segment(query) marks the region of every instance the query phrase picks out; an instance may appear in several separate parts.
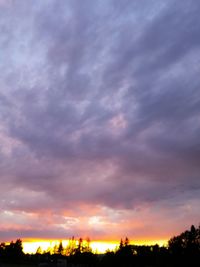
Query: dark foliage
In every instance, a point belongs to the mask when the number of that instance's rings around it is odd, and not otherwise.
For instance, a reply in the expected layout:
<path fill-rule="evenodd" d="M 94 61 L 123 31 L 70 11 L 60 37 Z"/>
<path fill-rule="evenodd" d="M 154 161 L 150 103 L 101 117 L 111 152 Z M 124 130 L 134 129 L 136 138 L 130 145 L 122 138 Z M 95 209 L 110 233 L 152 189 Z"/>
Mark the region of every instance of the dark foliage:
<path fill-rule="evenodd" d="M 3 261 L 12 261 L 17 263 L 21 261 L 22 260 L 24 255 L 23 251 L 22 242 L 20 239 L 17 239 L 16 242 L 11 241 L 10 244 L 1 243 L 0 246 L 0 260 Z"/>
<path fill-rule="evenodd" d="M 129 244 L 129 238 L 121 239 L 118 249 L 114 252 L 109 251 L 103 255 L 93 254 L 90 245 L 90 241 L 88 238 L 86 245 L 81 237 L 77 243 L 73 236 L 71 240 L 70 240 L 68 248 L 64 248 L 61 241 L 57 249 L 55 249 L 53 254 L 49 253 L 41 253 L 40 249 L 33 255 L 24 254 L 22 248 L 22 242 L 19 238 L 16 242 L 12 241 L 10 244 L 0 243 L 0 263 L 17 263 L 29 265 L 49 267 L 60 267 L 69 266 L 74 267 L 78 266 L 87 267 L 108 267 L 112 266 L 119 267 L 177 267 L 200 267 L 200 225 L 197 229 L 192 225 L 190 230 L 188 230 L 170 239 L 167 247 L 159 247 L 158 245 L 150 246 L 138 246 Z"/>
<path fill-rule="evenodd" d="M 175 266 L 179 264 L 183 266 L 200 266 L 200 225 L 197 229 L 196 227 L 192 225 L 190 230 L 188 230 L 182 233 L 181 234 L 170 239 L 168 243 L 168 247 L 169 255 Z"/>

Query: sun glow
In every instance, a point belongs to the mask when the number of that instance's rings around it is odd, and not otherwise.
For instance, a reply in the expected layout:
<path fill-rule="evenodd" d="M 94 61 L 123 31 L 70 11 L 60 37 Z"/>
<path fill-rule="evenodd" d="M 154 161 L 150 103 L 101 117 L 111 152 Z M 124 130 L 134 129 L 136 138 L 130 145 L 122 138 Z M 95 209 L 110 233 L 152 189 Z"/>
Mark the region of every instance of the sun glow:
<path fill-rule="evenodd" d="M 37 240 L 39 241 L 27 241 L 23 242 L 23 249 L 24 253 L 36 253 L 39 248 L 42 252 L 46 251 L 50 251 L 52 252 L 54 247 L 59 245 L 60 241 L 58 240 L 53 240 L 43 241 Z M 93 252 L 96 253 L 103 253 L 107 251 L 108 250 L 115 250 L 118 245 L 118 243 L 116 242 L 108 242 L 98 241 L 94 241 L 90 243 L 90 246 Z M 69 240 L 62 240 L 62 244 L 64 248 L 69 244 Z"/>
<path fill-rule="evenodd" d="M 58 240 L 33 240 L 31 241 L 27 241 L 23 242 L 23 249 L 24 253 L 27 253 L 32 254 L 36 253 L 38 249 L 43 252 L 48 251 L 52 252 L 54 247 L 59 245 L 60 241 Z M 109 242 L 103 241 L 93 241 L 89 244 L 93 252 L 98 254 L 103 253 L 104 253 L 109 250 L 110 251 L 114 251 L 118 248 L 119 244 L 119 241 L 107 241 Z M 139 241 L 130 242 L 130 244 L 139 245 L 153 245 L 157 244 L 161 246 L 166 246 L 167 242 L 167 240 L 155 240 L 151 241 L 137 240 Z M 62 244 L 64 248 L 69 244 L 69 240 L 62 240 Z"/>

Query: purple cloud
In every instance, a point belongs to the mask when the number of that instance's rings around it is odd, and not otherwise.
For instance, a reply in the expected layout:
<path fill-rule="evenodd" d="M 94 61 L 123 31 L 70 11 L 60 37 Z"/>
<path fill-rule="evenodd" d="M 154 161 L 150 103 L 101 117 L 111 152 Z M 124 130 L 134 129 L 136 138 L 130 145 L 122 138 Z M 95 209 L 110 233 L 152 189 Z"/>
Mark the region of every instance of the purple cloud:
<path fill-rule="evenodd" d="M 200 42 L 198 31 L 200 24 L 199 14 L 200 6 L 197 2 L 182 1 L 178 3 L 172 0 L 162 5 L 159 1 L 144 1 L 130 3 L 130 1 L 83 1 L 35 1 L 31 5 L 24 1 L 12 1 L 0 4 L 0 51 L 0 69 L 1 73 L 0 88 L 0 157 L 1 189 L 0 214 L 3 240 L 18 237 L 38 237 L 61 238 L 75 233 L 89 235 L 97 238 L 119 238 L 128 232 L 130 237 L 144 237 L 151 227 L 153 236 L 168 238 L 176 232 L 199 222 L 199 213 L 197 208 L 199 204 L 200 174 L 199 124 L 200 108 L 199 76 Z M 48 227 L 40 230 L 38 225 L 45 224 L 41 215 L 45 212 L 48 219 Z M 113 229 L 113 236 L 109 237 L 110 229 Z M 174 218 L 175 213 L 177 218 L 172 222 L 168 220 Z M 66 224 L 65 217 L 70 218 Z"/>

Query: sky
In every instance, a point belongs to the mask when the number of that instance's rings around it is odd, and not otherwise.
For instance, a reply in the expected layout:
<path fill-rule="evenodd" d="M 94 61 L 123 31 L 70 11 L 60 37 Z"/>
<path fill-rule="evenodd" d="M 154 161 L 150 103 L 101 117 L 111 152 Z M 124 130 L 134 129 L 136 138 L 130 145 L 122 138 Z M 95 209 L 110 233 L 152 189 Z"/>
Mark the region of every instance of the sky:
<path fill-rule="evenodd" d="M 132 240 L 166 240 L 200 222 L 200 126 L 200 2 L 195 0 L 142 0 L 138 1 L 120 0 L 0 0 L 0 208 L 0 241 L 10 241 L 19 238 L 23 240 L 66 239 L 72 236 L 83 237 L 89 236 L 91 240 L 119 240 L 127 235 Z"/>

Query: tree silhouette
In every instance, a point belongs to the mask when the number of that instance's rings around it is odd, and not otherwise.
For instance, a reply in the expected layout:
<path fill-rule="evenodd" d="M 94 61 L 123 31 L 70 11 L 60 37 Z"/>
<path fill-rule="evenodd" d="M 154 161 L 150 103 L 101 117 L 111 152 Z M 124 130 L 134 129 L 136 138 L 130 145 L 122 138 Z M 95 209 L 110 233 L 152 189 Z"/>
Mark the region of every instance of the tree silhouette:
<path fill-rule="evenodd" d="M 42 248 L 39 246 L 37 249 L 36 254 L 42 254 Z"/>
<path fill-rule="evenodd" d="M 133 246 L 129 245 L 129 240 L 127 236 L 123 242 L 123 239 L 120 240 L 119 248 L 116 252 L 117 267 L 118 265 L 123 266 L 124 263 L 125 265 L 130 264 L 133 260 L 133 254 L 132 247 Z"/>
<path fill-rule="evenodd" d="M 69 239 L 69 242 L 66 248 L 66 255 L 69 256 L 74 255 L 76 250 L 76 241 L 73 235 L 72 238 Z"/>
<path fill-rule="evenodd" d="M 86 240 L 86 245 L 84 247 L 84 252 L 92 252 L 92 249 L 90 245 L 91 241 L 89 237 L 87 237 Z"/>
<path fill-rule="evenodd" d="M 64 253 L 64 248 L 61 240 L 60 242 L 57 250 L 59 255 L 63 255 Z"/>
<path fill-rule="evenodd" d="M 126 237 L 124 242 L 124 246 L 128 246 L 129 245 L 129 241 L 128 237 Z"/>
<path fill-rule="evenodd" d="M 4 248 L 4 258 L 9 259 L 11 261 L 19 262 L 22 258 L 24 254 L 23 251 L 22 243 L 21 239 L 17 239 L 16 242 L 11 241 L 9 245 L 5 245 Z"/>
<path fill-rule="evenodd" d="M 178 264 L 188 264 L 188 266 L 197 266 L 195 265 L 196 263 L 195 262 L 200 259 L 200 227 L 196 229 L 194 225 L 192 225 L 190 229 L 184 232 L 179 235 L 174 237 L 169 240 L 168 245 L 169 251 L 174 260 L 175 261 L 180 263 Z"/>
<path fill-rule="evenodd" d="M 123 249 L 122 248 L 124 245 L 122 237 L 120 241 L 119 249 Z"/>

